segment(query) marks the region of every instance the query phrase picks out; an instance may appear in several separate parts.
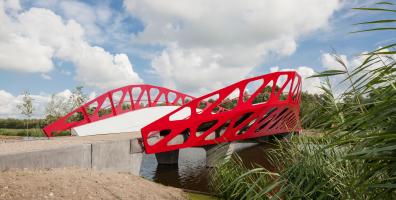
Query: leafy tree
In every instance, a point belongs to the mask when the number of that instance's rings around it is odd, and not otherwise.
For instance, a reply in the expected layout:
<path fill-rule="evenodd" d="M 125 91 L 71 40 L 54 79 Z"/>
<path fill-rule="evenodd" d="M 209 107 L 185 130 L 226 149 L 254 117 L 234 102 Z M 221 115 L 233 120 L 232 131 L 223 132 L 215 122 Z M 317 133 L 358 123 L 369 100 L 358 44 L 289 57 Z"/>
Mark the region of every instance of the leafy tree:
<path fill-rule="evenodd" d="M 47 104 L 46 111 L 46 119 L 47 123 L 50 123 L 56 120 L 70 112 L 78 107 L 82 106 L 87 100 L 87 96 L 83 92 L 83 87 L 81 86 L 77 86 L 76 88 L 72 90 L 71 95 L 67 98 L 62 97 L 57 95 L 52 95 L 51 97 L 51 101 Z M 71 120 L 75 120 L 82 119 L 83 116 L 80 114 L 71 119 Z"/>
<path fill-rule="evenodd" d="M 71 96 L 69 98 L 69 102 L 72 110 L 83 105 L 88 99 L 86 94 L 84 94 L 83 90 L 82 92 L 83 86 L 77 86 L 72 92 Z"/>
<path fill-rule="evenodd" d="M 29 131 L 28 133 L 29 125 L 29 121 L 31 117 L 33 114 L 34 109 L 32 101 L 33 101 L 33 99 L 28 91 L 24 91 L 26 92 L 23 92 L 23 96 L 22 103 L 17 105 L 17 109 L 19 110 L 22 115 L 26 116 L 27 119 L 25 123 L 26 125 L 26 135 L 29 136 Z"/>

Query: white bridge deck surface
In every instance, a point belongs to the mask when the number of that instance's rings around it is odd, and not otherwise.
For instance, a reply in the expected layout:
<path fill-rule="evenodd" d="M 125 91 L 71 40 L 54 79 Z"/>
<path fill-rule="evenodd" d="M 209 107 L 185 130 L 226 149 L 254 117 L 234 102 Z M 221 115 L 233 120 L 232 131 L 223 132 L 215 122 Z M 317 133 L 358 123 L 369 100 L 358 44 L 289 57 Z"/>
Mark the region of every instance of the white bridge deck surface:
<path fill-rule="evenodd" d="M 116 133 L 120 133 L 133 132 L 140 131 L 143 127 L 147 125 L 180 107 L 178 106 L 158 106 L 156 107 L 150 107 L 137 110 L 121 114 L 116 116 L 101 120 L 76 127 L 71 129 L 72 135 L 82 136 L 95 135 Z"/>

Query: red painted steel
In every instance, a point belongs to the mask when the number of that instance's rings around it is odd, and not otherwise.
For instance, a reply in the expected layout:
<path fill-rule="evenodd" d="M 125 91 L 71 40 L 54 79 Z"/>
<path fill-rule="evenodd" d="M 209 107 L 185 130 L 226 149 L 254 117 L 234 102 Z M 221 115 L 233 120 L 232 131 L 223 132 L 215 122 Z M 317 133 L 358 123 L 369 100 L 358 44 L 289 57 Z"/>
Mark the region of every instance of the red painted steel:
<path fill-rule="evenodd" d="M 144 84 L 140 85 L 130 85 L 109 91 L 99 96 L 78 108 L 44 128 L 43 130 L 47 137 L 51 137 L 62 131 L 68 130 L 75 127 L 104 119 L 145 107 L 151 107 L 160 105 L 182 105 L 189 101 L 193 100 L 194 96 L 187 95 L 176 91 L 161 87 Z"/>
<path fill-rule="evenodd" d="M 295 71 L 287 71 L 283 72 L 277 72 L 244 80 L 224 88 L 195 99 L 141 129 L 141 131 L 146 152 L 155 153 L 168 151 L 195 146 L 201 146 L 270 135 L 295 131 L 297 132 L 301 130 L 299 115 L 299 106 L 301 95 L 301 78 Z M 224 106 L 233 96 L 237 96 L 234 106 L 230 109 L 218 109 L 219 106 Z M 210 104 L 205 101 L 212 99 Z M 250 90 L 252 95 L 246 95 Z M 264 102 L 259 102 L 261 98 Z M 184 137 L 184 141 L 179 139 Z"/>

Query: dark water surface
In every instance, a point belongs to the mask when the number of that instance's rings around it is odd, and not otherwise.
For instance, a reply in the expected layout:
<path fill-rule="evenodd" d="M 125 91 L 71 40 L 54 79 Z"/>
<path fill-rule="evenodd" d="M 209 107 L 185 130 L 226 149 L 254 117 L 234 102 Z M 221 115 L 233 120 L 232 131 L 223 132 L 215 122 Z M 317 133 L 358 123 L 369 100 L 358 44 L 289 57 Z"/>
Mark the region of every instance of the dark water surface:
<path fill-rule="evenodd" d="M 158 165 L 154 154 L 144 155 L 143 159 L 143 163 L 141 167 L 140 176 L 153 181 L 166 185 L 186 189 L 206 192 L 210 192 L 210 179 L 209 174 L 210 168 L 206 168 L 206 154 L 204 149 L 200 148 L 188 148 L 180 150 L 179 157 L 179 161 L 178 165 Z M 266 152 L 274 145 L 262 143 L 251 147 L 245 148 L 236 152 L 242 159 L 246 166 L 259 165 L 267 167 L 268 165 L 268 161 L 266 157 Z"/>

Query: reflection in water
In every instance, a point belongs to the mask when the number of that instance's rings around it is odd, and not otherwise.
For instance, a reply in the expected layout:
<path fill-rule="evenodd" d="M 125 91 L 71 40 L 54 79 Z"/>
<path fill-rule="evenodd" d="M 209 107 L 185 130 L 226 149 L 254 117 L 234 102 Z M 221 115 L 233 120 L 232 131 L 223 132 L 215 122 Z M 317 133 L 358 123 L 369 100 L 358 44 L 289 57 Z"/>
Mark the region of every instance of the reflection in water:
<path fill-rule="evenodd" d="M 141 168 L 140 175 L 145 178 L 162 184 L 180 188 L 201 191 L 206 192 L 210 192 L 209 180 L 209 168 L 206 168 L 206 154 L 204 148 L 189 148 L 180 150 L 178 165 L 158 165 L 154 154 L 146 155 L 143 158 L 143 162 Z M 270 148 L 272 148 L 272 145 L 264 144 L 260 144 L 255 146 L 244 149 L 237 152 L 244 162 L 246 166 L 251 166 L 254 164 L 268 167 L 268 163 L 265 152 Z"/>
<path fill-rule="evenodd" d="M 237 152 L 237 154 L 242 160 L 244 164 L 247 168 L 253 168 L 259 166 L 264 167 L 269 170 L 273 171 L 273 166 L 271 165 L 269 161 L 267 152 L 276 147 L 273 143 L 261 143 L 261 144 L 248 148 L 242 150 Z"/>

